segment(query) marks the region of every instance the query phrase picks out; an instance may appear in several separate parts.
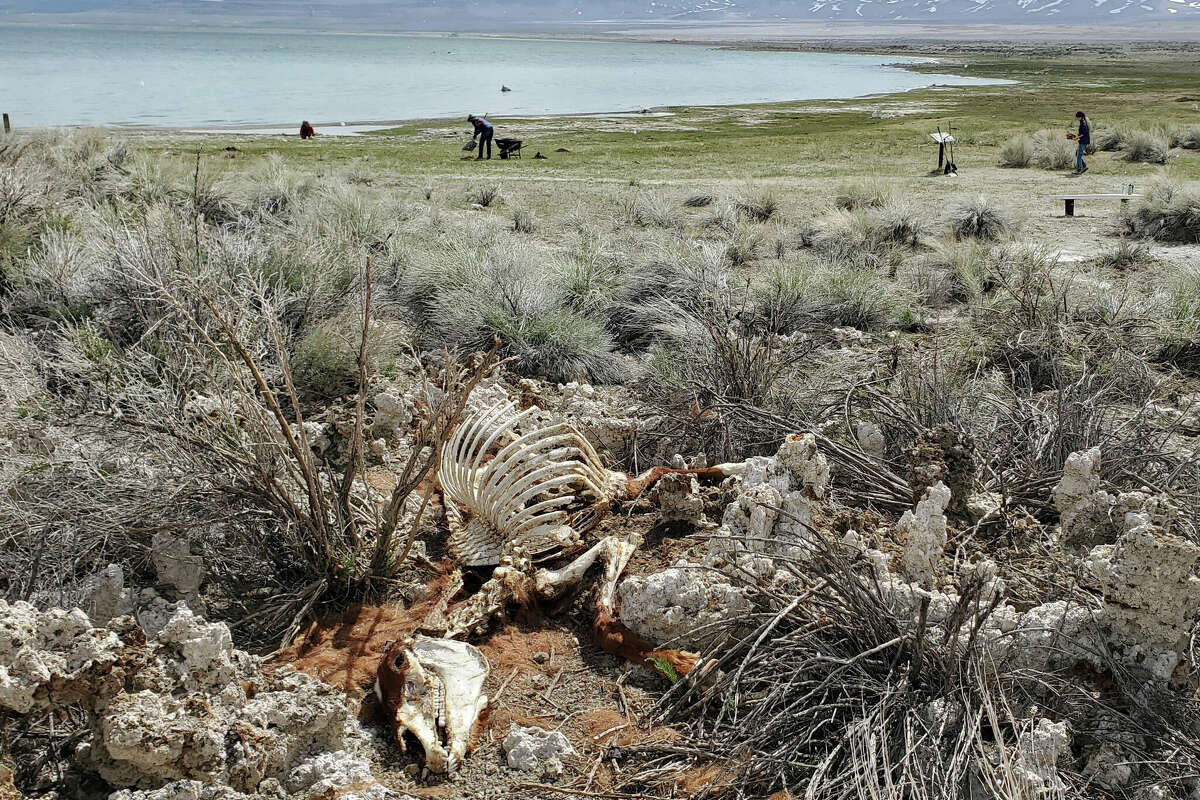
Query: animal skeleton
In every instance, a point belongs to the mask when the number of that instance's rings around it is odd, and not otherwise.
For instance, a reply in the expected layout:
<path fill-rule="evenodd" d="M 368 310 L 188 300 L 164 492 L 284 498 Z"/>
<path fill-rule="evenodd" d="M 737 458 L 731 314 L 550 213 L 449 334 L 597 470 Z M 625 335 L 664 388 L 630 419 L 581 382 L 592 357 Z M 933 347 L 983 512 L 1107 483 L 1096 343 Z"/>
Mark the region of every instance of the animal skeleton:
<path fill-rule="evenodd" d="M 463 587 L 461 569 L 450 575 L 447 591 L 423 625 L 428 630 L 438 630 L 445 639 L 419 638 L 390 647 L 378 671 L 377 690 L 391 718 L 402 747 L 404 731 L 411 731 L 423 745 L 430 770 L 448 772 L 464 757 L 471 730 L 487 700 L 480 694 L 488 663 L 474 648 L 452 639 L 484 630 L 491 619 L 513 600 L 528 604 L 536 595 L 550 600 L 579 582 L 598 557 L 605 562 L 605 573 L 596 602 L 595 633 L 604 650 L 648 666 L 668 662 L 682 675 L 696 663 L 694 654 L 655 649 L 616 620 L 616 583 L 642 540 L 637 535 L 605 537 L 563 569 L 533 571 L 533 563 L 583 547 L 583 535 L 607 515 L 614 500 L 636 497 L 666 473 L 685 473 L 717 479 L 744 471 L 742 463 L 695 470 L 656 468 L 636 478 L 606 469 L 592 446 L 571 424 L 559 423 L 522 432 L 518 428 L 538 410 L 535 406 L 518 413 L 513 402 L 503 402 L 463 421 L 443 449 L 439 473 L 450 531 L 449 548 L 463 567 L 495 566 L 493 574 L 474 595 L 446 613 L 450 597 Z"/>
<path fill-rule="evenodd" d="M 450 549 L 465 567 L 498 565 L 505 554 L 533 558 L 580 546 L 582 532 L 599 521 L 603 511 L 624 490 L 625 476 L 606 470 L 589 442 L 566 422 L 518 433 L 518 425 L 539 409 L 533 407 L 516 414 L 513 402 L 500 403 L 461 424 L 442 453 L 439 477 L 447 499 L 447 515 L 451 528 Z M 461 508 L 470 515 L 464 525 Z"/>

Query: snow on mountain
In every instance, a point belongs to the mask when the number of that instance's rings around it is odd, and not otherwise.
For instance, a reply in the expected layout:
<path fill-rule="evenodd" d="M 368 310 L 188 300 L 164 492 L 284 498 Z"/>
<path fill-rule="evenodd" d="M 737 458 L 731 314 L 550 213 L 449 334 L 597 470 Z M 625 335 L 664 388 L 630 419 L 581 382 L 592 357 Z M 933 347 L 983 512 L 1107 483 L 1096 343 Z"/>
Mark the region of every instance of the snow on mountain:
<path fill-rule="evenodd" d="M 1185 18 L 1200 20 L 1200 0 L 0 0 L 0 21 L 7 14 L 102 14 L 139 17 L 151 22 L 155 18 L 202 17 L 212 21 L 235 22 L 241 20 L 302 22 L 335 21 L 342 25 L 385 25 L 392 29 L 407 22 L 419 27 L 426 24 L 499 20 L 515 24 L 616 20 L 709 21 L 875 21 L 998 24 L 1035 23 L 1098 23 L 1139 22 Z"/>

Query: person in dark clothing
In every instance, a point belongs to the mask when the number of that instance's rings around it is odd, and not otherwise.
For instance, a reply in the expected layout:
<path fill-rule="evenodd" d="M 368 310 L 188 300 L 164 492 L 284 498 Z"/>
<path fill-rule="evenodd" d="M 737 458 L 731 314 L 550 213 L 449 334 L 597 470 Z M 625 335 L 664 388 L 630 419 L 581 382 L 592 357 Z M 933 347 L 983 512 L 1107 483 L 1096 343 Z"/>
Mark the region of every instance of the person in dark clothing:
<path fill-rule="evenodd" d="M 301 139 L 309 139 L 316 136 L 315 130 L 309 121 L 306 120 L 302 122 L 300 129 L 300 135 Z"/>
<path fill-rule="evenodd" d="M 1073 138 L 1077 141 L 1076 162 L 1076 175 L 1082 174 L 1088 170 L 1088 166 L 1084 160 L 1084 156 L 1087 149 L 1091 144 L 1090 131 L 1090 124 L 1084 111 L 1081 110 L 1076 112 L 1075 116 L 1078 122 L 1078 132 Z"/>
<path fill-rule="evenodd" d="M 484 149 L 485 143 L 487 150 L 487 159 L 491 159 L 492 142 L 494 134 L 494 129 L 493 125 L 483 118 L 475 115 L 469 115 L 467 120 L 473 124 L 473 141 L 478 138 L 478 147 L 476 160 L 481 160 L 484 156 Z"/>

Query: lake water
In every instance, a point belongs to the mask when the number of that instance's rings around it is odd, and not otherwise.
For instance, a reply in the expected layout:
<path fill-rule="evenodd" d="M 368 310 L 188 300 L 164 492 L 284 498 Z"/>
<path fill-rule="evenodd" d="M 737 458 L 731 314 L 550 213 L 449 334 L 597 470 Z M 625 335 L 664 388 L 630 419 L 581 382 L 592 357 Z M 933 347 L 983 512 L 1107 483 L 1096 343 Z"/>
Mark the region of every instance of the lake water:
<path fill-rule="evenodd" d="M 510 39 L 444 35 L 373 36 L 369 35 L 120 31 L 104 29 L 0 27 L 0 111 L 9 112 L 17 126 L 86 125 L 211 126 L 296 123 L 304 117 L 320 124 L 464 116 L 471 112 L 498 116 L 606 112 L 661 106 L 713 105 L 845 97 L 908 90 L 932 84 L 975 84 L 991 82 L 961 77 L 912 73 L 887 64 L 915 60 L 883 56 L 734 51 L 683 45 Z"/>

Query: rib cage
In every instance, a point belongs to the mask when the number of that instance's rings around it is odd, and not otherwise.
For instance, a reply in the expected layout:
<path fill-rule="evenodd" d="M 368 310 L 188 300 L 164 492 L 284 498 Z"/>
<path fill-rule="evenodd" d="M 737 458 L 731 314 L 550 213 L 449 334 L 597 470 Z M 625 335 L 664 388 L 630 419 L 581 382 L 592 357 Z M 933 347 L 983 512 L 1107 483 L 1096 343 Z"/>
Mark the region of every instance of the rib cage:
<path fill-rule="evenodd" d="M 537 409 L 531 408 L 518 413 L 510 400 L 464 419 L 442 452 L 439 477 L 446 496 L 471 515 L 465 525 L 448 503 L 451 522 L 450 550 L 467 566 L 495 565 L 506 551 L 517 545 L 532 556 L 559 548 L 577 539 L 568 509 L 586 491 L 600 500 L 610 497 L 609 474 L 589 442 L 569 424 L 561 423 L 519 434 L 516 426 Z"/>

